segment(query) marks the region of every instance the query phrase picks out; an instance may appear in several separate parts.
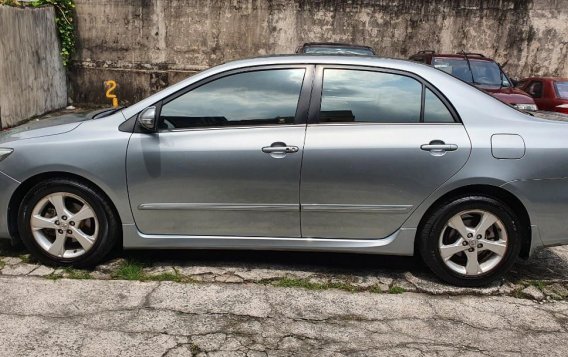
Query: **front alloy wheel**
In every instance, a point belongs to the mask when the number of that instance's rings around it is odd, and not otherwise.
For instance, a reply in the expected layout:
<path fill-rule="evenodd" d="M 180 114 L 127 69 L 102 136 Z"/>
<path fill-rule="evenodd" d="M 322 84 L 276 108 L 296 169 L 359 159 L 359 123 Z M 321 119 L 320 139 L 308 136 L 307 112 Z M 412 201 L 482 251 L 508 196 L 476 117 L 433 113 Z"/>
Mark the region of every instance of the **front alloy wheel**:
<path fill-rule="evenodd" d="M 33 256 L 41 262 L 49 265 L 87 267 L 95 265 L 106 257 L 120 237 L 120 224 L 117 216 L 107 197 L 97 188 L 84 182 L 67 179 L 53 178 L 40 183 L 35 186 L 23 197 L 18 216 L 18 230 L 21 240 Z"/>
<path fill-rule="evenodd" d="M 459 197 L 441 204 L 425 219 L 418 236 L 417 244 L 424 261 L 433 272 L 443 280 L 452 284 L 464 286 L 479 286 L 488 284 L 501 276 L 511 268 L 519 254 L 521 246 L 521 237 L 517 228 L 520 223 L 514 211 L 504 203 L 494 198 L 478 195 Z"/>
<path fill-rule="evenodd" d="M 99 226 L 98 219 L 91 206 L 83 199 L 73 194 L 64 192 L 56 192 L 45 197 L 38 202 L 33 209 L 30 223 L 33 236 L 37 244 L 48 253 L 58 258 L 76 258 L 88 252 L 93 246 L 97 239 L 99 232 Z"/>

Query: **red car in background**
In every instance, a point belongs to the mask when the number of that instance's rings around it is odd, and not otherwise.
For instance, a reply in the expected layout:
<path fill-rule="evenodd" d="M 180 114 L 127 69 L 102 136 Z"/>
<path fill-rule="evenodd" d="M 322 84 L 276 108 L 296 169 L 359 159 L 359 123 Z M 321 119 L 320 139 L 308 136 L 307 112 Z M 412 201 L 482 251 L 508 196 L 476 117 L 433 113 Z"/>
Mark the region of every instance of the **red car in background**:
<path fill-rule="evenodd" d="M 441 54 L 434 51 L 421 51 L 409 58 L 410 60 L 426 64 L 448 73 L 485 91 L 502 101 L 515 107 L 522 110 L 535 111 L 537 107 L 533 98 L 523 91 L 514 87 L 512 82 L 504 72 L 499 64 L 492 59 L 485 56 L 483 54 L 462 52 L 455 54 Z"/>
<path fill-rule="evenodd" d="M 522 79 L 517 85 L 518 87 L 526 92 L 534 98 L 539 110 L 558 112 L 568 114 L 568 78 L 538 77 Z"/>

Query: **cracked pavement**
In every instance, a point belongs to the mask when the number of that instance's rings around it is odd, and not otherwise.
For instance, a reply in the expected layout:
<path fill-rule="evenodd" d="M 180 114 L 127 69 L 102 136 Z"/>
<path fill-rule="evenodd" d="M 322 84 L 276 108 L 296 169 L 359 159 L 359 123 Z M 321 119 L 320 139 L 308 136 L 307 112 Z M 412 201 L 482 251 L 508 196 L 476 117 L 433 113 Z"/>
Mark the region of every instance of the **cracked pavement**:
<path fill-rule="evenodd" d="M 48 356 L 191 356 L 307 356 L 462 355 L 564 355 L 567 337 L 568 303 L 541 304 L 528 300 L 497 296 L 435 296 L 418 293 L 391 294 L 351 293 L 332 289 L 319 291 L 248 284 L 209 283 L 205 284 L 181 284 L 173 282 L 144 282 L 101 280 L 49 280 L 36 277 L 0 277 L 0 308 L 2 319 L 0 326 L 0 354 L 7 356 L 37 355 Z"/>
<path fill-rule="evenodd" d="M 38 264 L 24 252 L 0 243 L 0 356 L 341 356 L 403 356 L 535 355 L 562 356 L 568 346 L 568 246 L 542 250 L 527 262 L 520 261 L 504 280 L 482 289 L 457 288 L 440 283 L 423 265 L 413 258 L 316 253 L 221 251 L 152 251 L 116 252 L 118 256 L 90 271 L 55 269 Z M 138 275 L 125 275 L 125 268 L 139 267 Z"/>

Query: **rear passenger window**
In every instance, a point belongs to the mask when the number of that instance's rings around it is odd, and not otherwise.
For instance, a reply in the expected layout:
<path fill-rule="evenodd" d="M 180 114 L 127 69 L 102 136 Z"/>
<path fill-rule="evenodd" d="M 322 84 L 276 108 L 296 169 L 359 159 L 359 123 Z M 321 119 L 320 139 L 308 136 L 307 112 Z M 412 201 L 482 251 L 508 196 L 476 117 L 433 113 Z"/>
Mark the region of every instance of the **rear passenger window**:
<path fill-rule="evenodd" d="M 365 122 L 388 123 L 418 123 L 420 120 L 422 84 L 412 78 L 396 74 L 353 70 L 327 69 L 324 72 L 320 118 L 320 122 Z"/>
<path fill-rule="evenodd" d="M 453 123 L 454 121 L 453 117 L 448 109 L 444 104 L 430 89 L 426 88 L 425 96 L 424 111 L 424 123 Z"/>
<path fill-rule="evenodd" d="M 422 115 L 422 96 L 423 86 L 421 82 L 408 76 L 397 74 L 359 70 L 325 69 L 324 72 L 320 116 L 320 123 L 349 122 L 385 123 L 420 123 Z M 433 92 L 425 87 L 424 123 L 454 123 L 453 117 L 445 105 Z"/>

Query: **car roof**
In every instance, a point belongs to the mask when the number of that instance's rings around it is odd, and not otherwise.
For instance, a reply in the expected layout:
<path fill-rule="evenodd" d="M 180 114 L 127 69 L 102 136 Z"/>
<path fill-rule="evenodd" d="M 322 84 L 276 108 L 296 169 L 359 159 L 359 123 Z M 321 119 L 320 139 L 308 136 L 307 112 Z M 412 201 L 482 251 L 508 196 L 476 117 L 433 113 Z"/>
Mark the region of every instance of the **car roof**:
<path fill-rule="evenodd" d="M 211 76 L 230 71 L 249 67 L 253 67 L 287 65 L 333 65 L 356 66 L 387 69 L 403 71 L 431 77 L 451 77 L 458 82 L 462 82 L 450 75 L 433 67 L 424 64 L 402 59 L 396 59 L 373 56 L 347 55 L 291 54 L 273 55 L 237 60 L 225 63 L 205 70 L 195 74 L 179 82 L 124 109 L 123 114 L 128 118 L 137 113 L 144 108 L 154 103 L 162 97 L 173 93 L 192 83 Z"/>

